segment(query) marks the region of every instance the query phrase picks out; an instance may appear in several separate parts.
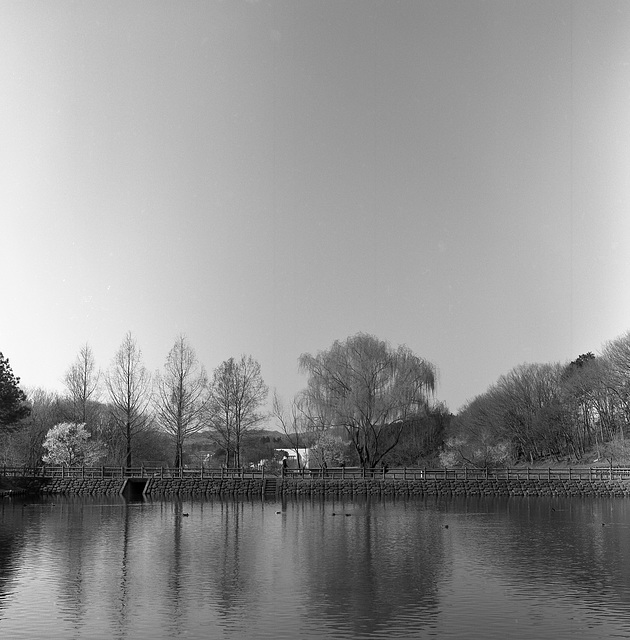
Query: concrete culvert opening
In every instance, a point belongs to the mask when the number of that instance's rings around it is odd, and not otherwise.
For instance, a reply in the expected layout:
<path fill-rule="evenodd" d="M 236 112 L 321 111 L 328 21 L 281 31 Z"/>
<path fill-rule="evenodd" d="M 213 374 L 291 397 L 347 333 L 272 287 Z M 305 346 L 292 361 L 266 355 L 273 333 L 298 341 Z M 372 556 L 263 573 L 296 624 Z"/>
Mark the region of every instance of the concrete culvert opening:
<path fill-rule="evenodd" d="M 144 496 L 144 490 L 148 481 L 148 478 L 127 478 L 125 481 L 120 493 L 125 499 L 132 500 L 142 500 Z"/>

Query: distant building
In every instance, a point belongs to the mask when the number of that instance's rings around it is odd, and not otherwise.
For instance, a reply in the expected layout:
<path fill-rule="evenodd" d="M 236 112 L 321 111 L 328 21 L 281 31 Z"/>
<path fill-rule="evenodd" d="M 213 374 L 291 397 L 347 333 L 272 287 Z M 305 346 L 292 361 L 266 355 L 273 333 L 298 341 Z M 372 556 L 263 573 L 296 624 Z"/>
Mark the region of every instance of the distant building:
<path fill-rule="evenodd" d="M 285 448 L 275 449 L 275 453 L 285 452 L 288 454 L 287 459 L 287 467 L 290 469 L 294 469 L 308 467 L 310 448 L 302 447 L 298 447 L 296 454 L 296 449 L 290 448 Z M 300 463 L 298 465 L 298 454 Z"/>

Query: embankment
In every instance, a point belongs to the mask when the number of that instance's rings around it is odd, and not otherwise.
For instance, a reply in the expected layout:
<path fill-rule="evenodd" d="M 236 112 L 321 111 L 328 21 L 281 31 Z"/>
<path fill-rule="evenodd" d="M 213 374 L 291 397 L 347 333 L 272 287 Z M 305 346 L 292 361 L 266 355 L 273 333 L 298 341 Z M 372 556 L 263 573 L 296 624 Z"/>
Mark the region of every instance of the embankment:
<path fill-rule="evenodd" d="M 545 479 L 481 479 L 470 480 L 430 479 L 418 480 L 362 479 L 306 479 L 296 478 L 278 479 L 270 495 L 269 484 L 265 489 L 265 480 L 260 478 L 218 478 L 208 479 L 150 478 L 145 488 L 145 494 L 153 497 L 194 496 L 245 496 L 254 498 L 280 496 L 362 496 L 369 495 L 392 496 L 603 496 L 630 497 L 630 481 L 625 480 Z M 124 479 L 117 478 L 107 479 L 65 478 L 43 479 L 16 481 L 15 488 L 21 491 L 38 492 L 46 494 L 95 495 L 114 495 L 120 493 L 124 484 Z"/>
<path fill-rule="evenodd" d="M 291 480 L 283 481 L 282 492 L 287 495 L 316 495 L 320 496 L 335 495 L 448 496 L 618 496 L 630 496 L 630 482 L 619 480 L 565 480 L 519 479 L 433 480 L 384 480 L 366 479 L 344 480 Z"/>

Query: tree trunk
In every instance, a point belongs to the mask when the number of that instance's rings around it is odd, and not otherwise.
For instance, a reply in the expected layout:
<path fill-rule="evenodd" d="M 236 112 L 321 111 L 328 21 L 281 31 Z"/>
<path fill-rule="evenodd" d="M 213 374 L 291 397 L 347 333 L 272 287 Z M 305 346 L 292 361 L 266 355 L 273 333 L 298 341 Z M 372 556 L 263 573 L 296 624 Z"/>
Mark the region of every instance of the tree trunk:
<path fill-rule="evenodd" d="M 131 439 L 131 425 L 129 421 L 127 421 L 126 426 L 126 466 L 131 468 L 132 462 Z"/>
<path fill-rule="evenodd" d="M 175 468 L 181 468 L 183 465 L 183 443 L 179 436 L 176 441 L 176 445 Z"/>

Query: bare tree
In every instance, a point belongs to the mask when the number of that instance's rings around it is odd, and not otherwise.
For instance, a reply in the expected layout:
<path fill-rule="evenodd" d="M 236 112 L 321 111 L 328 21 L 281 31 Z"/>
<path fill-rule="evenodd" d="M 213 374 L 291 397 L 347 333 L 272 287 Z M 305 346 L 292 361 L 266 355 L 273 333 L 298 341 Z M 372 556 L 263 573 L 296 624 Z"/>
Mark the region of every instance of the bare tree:
<path fill-rule="evenodd" d="M 31 413 L 21 433 L 21 437 L 26 464 L 33 467 L 40 463 L 43 453 L 43 442 L 49 429 L 62 420 L 63 414 L 60 399 L 56 393 L 47 391 L 41 388 L 34 388 L 27 391 L 28 400 L 31 406 Z"/>
<path fill-rule="evenodd" d="M 233 357 L 221 363 L 214 373 L 210 391 L 209 412 L 209 422 L 212 427 L 216 442 L 226 450 L 228 467 L 231 453 L 236 466 L 241 466 L 242 443 L 244 435 L 259 425 L 266 418 L 259 410 L 266 400 L 268 393 L 268 388 L 262 379 L 260 364 L 250 356 L 243 355 L 237 362 Z"/>
<path fill-rule="evenodd" d="M 8 466 L 25 465 L 29 467 L 34 467 L 40 464 L 43 453 L 43 441 L 48 430 L 63 418 L 63 413 L 60 400 L 57 394 L 46 391 L 41 388 L 26 389 L 25 394 L 30 412 L 28 416 L 21 419 L 19 429 L 7 432 L 0 429 L 0 462 Z"/>
<path fill-rule="evenodd" d="M 319 422 L 314 424 L 305 410 L 305 399 L 303 394 L 297 394 L 292 400 L 289 407 L 287 409 L 275 390 L 272 401 L 272 415 L 283 432 L 295 453 L 299 469 L 303 466 L 303 462 L 301 458 L 300 450 L 304 448 L 315 439 L 315 437 L 323 432 L 318 428 Z"/>
<path fill-rule="evenodd" d="M 92 422 L 89 407 L 89 402 L 98 400 L 99 392 L 100 372 L 97 368 L 91 347 L 86 343 L 80 350 L 75 361 L 69 368 L 64 376 L 64 380 L 72 407 L 72 414 L 71 419 L 76 422 L 86 424 L 90 427 Z"/>
<path fill-rule="evenodd" d="M 527 363 L 518 365 L 502 376 L 483 394 L 476 397 L 460 410 L 454 422 L 445 448 L 456 451 L 461 462 L 477 465 L 501 464 L 508 461 L 528 460 L 532 464 L 535 460 L 550 456 L 559 460 L 562 456 L 581 456 L 591 441 L 584 424 L 591 430 L 594 379 L 588 380 L 598 367 L 594 363 L 567 366 L 559 363 Z"/>
<path fill-rule="evenodd" d="M 233 392 L 234 362 L 231 358 L 215 369 L 210 386 L 208 409 L 208 422 L 212 428 L 211 434 L 214 441 L 225 453 L 225 466 L 229 468 L 235 453 L 235 433 L 234 404 Z"/>
<path fill-rule="evenodd" d="M 183 446 L 187 437 L 199 431 L 205 426 L 203 419 L 207 401 L 208 378 L 204 368 L 199 364 L 194 350 L 188 343 L 184 336 L 179 336 L 169 353 L 162 374 L 156 373 L 156 391 L 155 406 L 157 418 L 161 426 L 175 441 L 175 467 L 181 467 L 183 463 Z"/>
<path fill-rule="evenodd" d="M 572 446 L 578 459 L 582 457 L 593 444 L 598 442 L 598 436 L 596 426 L 598 415 L 596 410 L 597 398 L 597 388 L 602 386 L 602 372 L 605 368 L 601 358 L 596 358 L 592 351 L 581 355 L 563 368 L 560 380 L 563 402 L 570 417 L 573 428 Z"/>
<path fill-rule="evenodd" d="M 390 450 L 397 446 L 406 418 L 421 412 L 428 405 L 428 394 L 433 391 L 435 383 L 435 366 L 415 355 L 405 345 L 393 350 L 386 342 L 369 335 L 360 333 L 341 342 L 336 340 L 330 349 L 313 355 L 303 354 L 299 359 L 300 370 L 308 374 L 308 385 L 304 393 L 308 403 L 308 410 L 313 420 L 327 426 L 339 426 L 345 429 L 357 452 L 361 465 L 368 468 L 376 466 Z"/>
<path fill-rule="evenodd" d="M 624 334 L 606 343 L 602 351 L 602 358 L 608 364 L 606 377 L 609 394 L 617 409 L 617 420 L 620 439 L 625 438 L 624 429 L 627 430 L 630 425 L 630 330 Z"/>
<path fill-rule="evenodd" d="M 132 334 L 128 332 L 119 348 L 105 377 L 105 382 L 109 393 L 112 417 L 124 436 L 126 444 L 125 464 L 129 467 L 132 463 L 132 439 L 146 428 L 150 417 L 149 406 L 151 399 L 151 376 L 142 362 L 142 354 Z"/>

